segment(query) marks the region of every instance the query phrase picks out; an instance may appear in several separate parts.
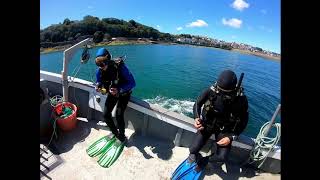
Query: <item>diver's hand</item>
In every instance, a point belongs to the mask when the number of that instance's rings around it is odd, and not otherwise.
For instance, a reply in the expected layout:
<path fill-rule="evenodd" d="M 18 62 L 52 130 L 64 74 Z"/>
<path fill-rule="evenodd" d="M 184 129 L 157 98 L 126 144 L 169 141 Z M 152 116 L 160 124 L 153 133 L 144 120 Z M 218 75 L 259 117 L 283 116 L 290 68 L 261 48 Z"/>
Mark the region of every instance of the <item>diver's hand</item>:
<path fill-rule="evenodd" d="M 196 118 L 195 121 L 194 126 L 199 130 L 205 129 L 204 128 L 201 123 L 201 119 L 200 118 Z"/>
<path fill-rule="evenodd" d="M 98 86 L 95 86 L 96 93 L 97 92 L 101 91 L 100 90 Z"/>
<path fill-rule="evenodd" d="M 99 88 L 97 87 L 95 88 L 96 92 L 99 92 L 104 95 L 108 92 L 107 91 L 105 88 Z"/>
<path fill-rule="evenodd" d="M 230 144 L 231 140 L 230 141 L 229 137 L 225 137 L 223 138 L 216 143 L 221 146 L 226 146 Z"/>
<path fill-rule="evenodd" d="M 118 92 L 117 88 L 110 88 L 109 92 L 113 95 L 116 95 Z"/>

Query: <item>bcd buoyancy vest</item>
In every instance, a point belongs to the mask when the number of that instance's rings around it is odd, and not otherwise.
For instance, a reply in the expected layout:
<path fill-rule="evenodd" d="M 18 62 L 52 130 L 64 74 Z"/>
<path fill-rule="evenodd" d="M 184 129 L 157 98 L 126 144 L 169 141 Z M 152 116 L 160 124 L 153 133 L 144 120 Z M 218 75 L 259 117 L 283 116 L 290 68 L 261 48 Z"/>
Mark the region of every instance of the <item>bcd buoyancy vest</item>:
<path fill-rule="evenodd" d="M 205 126 L 210 129 L 224 131 L 234 131 L 236 127 L 240 120 L 237 116 L 239 109 L 240 108 L 236 102 L 238 99 L 238 93 L 235 93 L 231 95 L 227 95 L 223 93 L 218 91 L 216 86 L 212 86 L 210 91 L 208 100 L 204 103 L 204 106 L 202 112 L 202 116 L 205 116 Z"/>
<path fill-rule="evenodd" d="M 121 61 L 117 61 L 109 60 L 108 65 L 108 67 L 106 71 L 99 69 L 101 73 L 100 72 L 101 81 L 103 85 L 106 89 L 113 88 L 118 88 L 119 84 L 122 83 L 123 78 L 121 78 L 121 73 L 119 72 L 121 67 L 124 63 L 121 59 Z"/>

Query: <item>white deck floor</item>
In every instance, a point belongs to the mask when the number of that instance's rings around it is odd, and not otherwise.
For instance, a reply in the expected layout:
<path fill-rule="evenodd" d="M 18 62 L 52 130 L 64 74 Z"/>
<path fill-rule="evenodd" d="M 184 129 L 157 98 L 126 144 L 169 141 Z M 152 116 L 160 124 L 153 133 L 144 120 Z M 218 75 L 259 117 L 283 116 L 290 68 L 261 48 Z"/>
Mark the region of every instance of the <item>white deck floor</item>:
<path fill-rule="evenodd" d="M 145 137 L 135 134 L 133 130 L 126 129 L 126 135 L 128 138 L 128 142 L 122 153 L 116 162 L 109 168 L 103 168 L 98 165 L 97 158 L 91 158 L 86 153 L 86 148 L 93 142 L 105 135 L 111 133 L 104 127 L 98 126 L 93 123 L 88 123 L 79 121 L 78 127 L 73 131 L 64 135 L 57 143 L 60 153 L 59 157 L 62 159 L 62 163 L 48 172 L 46 172 L 47 176 L 55 180 L 85 180 L 122 179 L 126 180 L 133 179 L 150 179 L 154 180 L 163 179 L 170 179 L 172 173 L 175 169 L 188 155 L 188 148 L 182 147 L 175 147 L 173 143 L 161 140 L 151 137 Z M 242 169 L 235 165 L 222 165 L 221 167 L 210 164 L 206 167 L 204 179 L 256 179 L 258 180 L 263 179 L 280 180 L 280 174 L 260 173 L 256 172 L 252 169 Z M 51 156 L 44 164 L 54 160 L 55 156 Z M 42 176 L 41 179 L 49 179 L 46 177 Z"/>

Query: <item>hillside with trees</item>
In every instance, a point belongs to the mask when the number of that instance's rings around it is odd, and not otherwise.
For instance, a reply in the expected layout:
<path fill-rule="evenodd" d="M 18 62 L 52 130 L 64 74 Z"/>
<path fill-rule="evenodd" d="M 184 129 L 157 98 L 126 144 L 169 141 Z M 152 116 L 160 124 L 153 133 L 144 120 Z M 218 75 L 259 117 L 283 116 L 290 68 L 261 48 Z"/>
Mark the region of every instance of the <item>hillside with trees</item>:
<path fill-rule="evenodd" d="M 100 19 L 97 17 L 90 16 L 86 16 L 80 21 L 72 21 L 67 18 L 61 23 L 54 25 L 52 25 L 44 29 L 40 30 L 40 46 L 44 48 L 51 47 L 68 44 L 72 44 L 74 41 L 78 41 L 84 39 L 88 37 L 94 37 L 95 42 L 97 43 L 101 41 L 105 38 L 110 39 L 113 37 L 141 38 L 147 38 L 152 40 L 156 40 L 173 41 L 173 36 L 168 33 L 162 33 L 152 27 L 146 26 L 135 21 L 134 20 L 126 21 L 114 18 L 104 18 Z"/>
<path fill-rule="evenodd" d="M 169 33 L 163 33 L 154 28 L 142 24 L 133 20 L 127 21 L 115 18 L 100 18 L 88 15 L 81 20 L 77 20 L 73 21 L 67 18 L 62 23 L 56 24 L 40 30 L 40 52 L 48 52 L 65 49 L 78 42 L 87 38 L 92 38 L 96 45 L 105 45 L 111 43 L 113 37 L 117 41 L 114 45 L 129 43 L 167 43 L 188 44 L 193 45 L 219 48 L 229 50 L 239 50 L 240 52 L 252 54 L 265 57 L 271 57 L 276 59 L 280 59 L 280 54 L 263 50 L 262 48 L 240 43 L 240 44 L 233 42 L 232 43 L 207 37 L 187 34 L 183 34 L 173 35 Z"/>

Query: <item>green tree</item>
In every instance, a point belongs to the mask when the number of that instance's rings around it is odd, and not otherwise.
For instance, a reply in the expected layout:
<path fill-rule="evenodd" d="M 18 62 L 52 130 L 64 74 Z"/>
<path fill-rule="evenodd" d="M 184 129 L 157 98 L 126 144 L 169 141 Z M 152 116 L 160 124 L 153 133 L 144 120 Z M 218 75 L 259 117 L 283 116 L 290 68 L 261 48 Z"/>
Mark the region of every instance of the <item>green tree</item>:
<path fill-rule="evenodd" d="M 263 51 L 263 49 L 259 47 L 255 47 L 256 50 L 259 51 Z"/>
<path fill-rule="evenodd" d="M 104 39 L 105 39 L 109 41 L 110 41 L 112 37 L 111 36 L 109 33 L 105 33 L 104 35 Z"/>
<path fill-rule="evenodd" d="M 104 37 L 104 33 L 101 31 L 96 31 L 93 36 L 93 41 L 96 43 L 98 43 L 102 41 Z"/>
<path fill-rule="evenodd" d="M 74 39 L 78 39 L 81 35 L 81 33 L 77 33 L 74 38 Z"/>
<path fill-rule="evenodd" d="M 137 26 L 136 22 L 134 20 L 130 20 L 129 22 L 132 26 L 136 28 Z"/>
<path fill-rule="evenodd" d="M 66 42 L 71 39 L 76 40 L 82 39 L 86 37 L 92 37 L 94 36 L 97 41 L 100 41 L 106 33 L 112 37 L 136 37 L 151 38 L 151 37 L 155 40 L 159 38 L 165 40 L 173 40 L 174 38 L 171 34 L 167 33 L 162 33 L 152 27 L 146 26 L 137 22 L 133 20 L 128 21 L 128 22 L 120 19 L 112 18 L 104 18 L 100 19 L 96 17 L 88 15 L 83 18 L 83 20 L 77 21 L 72 21 L 67 18 L 61 23 L 54 25 L 52 25 L 40 31 L 40 44 L 44 46 L 52 46 L 60 44 L 63 44 L 63 42 Z M 110 37 L 107 34 L 106 40 Z"/>
<path fill-rule="evenodd" d="M 69 25 L 71 22 L 67 17 L 63 22 L 64 25 Z"/>

